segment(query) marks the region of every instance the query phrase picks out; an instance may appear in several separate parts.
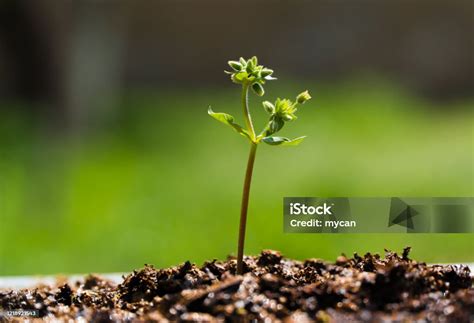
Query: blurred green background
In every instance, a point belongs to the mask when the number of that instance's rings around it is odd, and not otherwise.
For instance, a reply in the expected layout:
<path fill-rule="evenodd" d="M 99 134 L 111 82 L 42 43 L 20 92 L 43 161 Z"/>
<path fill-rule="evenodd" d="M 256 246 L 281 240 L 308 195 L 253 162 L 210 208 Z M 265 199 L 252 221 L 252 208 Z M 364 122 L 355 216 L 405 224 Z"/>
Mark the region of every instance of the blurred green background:
<path fill-rule="evenodd" d="M 344 16 L 347 7 L 301 2 L 295 24 L 308 38 L 295 38 L 288 28 L 289 47 L 308 49 L 283 56 L 276 52 L 277 44 L 263 45 L 259 34 L 248 38 L 254 45 L 240 51 L 234 40 L 248 36 L 247 30 L 234 34 L 231 40 L 220 34 L 194 33 L 199 41 L 189 42 L 188 35 L 195 27 L 207 31 L 213 25 L 192 11 L 208 12 L 206 5 L 160 3 L 156 4 L 190 18 L 182 31 L 171 28 L 178 22 L 168 17 L 168 29 L 144 23 L 146 16 L 164 16 L 158 11 L 150 13 L 138 5 L 131 11 L 104 14 L 107 8 L 84 2 L 76 16 L 67 8 L 55 8 L 74 17 L 70 34 L 56 36 L 52 50 L 38 61 L 38 51 L 21 56 L 0 55 L 0 66 L 7 66 L 0 87 L 0 275 L 131 271 L 147 262 L 163 268 L 188 260 L 198 263 L 215 258 L 222 259 L 236 251 L 239 208 L 248 147 L 246 140 L 207 115 L 207 107 L 232 114 L 241 122 L 240 91 L 222 72 L 226 61 L 242 55 L 259 54 L 262 63 L 275 69 L 279 80 L 267 86 L 265 100 L 292 96 L 307 88 L 314 98 L 299 110 L 299 120 L 286 126 L 281 134 L 290 137 L 308 135 L 303 144 L 295 148 L 261 146 L 257 153 L 247 228 L 246 254 L 255 254 L 266 248 L 280 250 L 286 256 L 300 259 L 314 257 L 332 260 L 341 253 L 383 252 L 383 248 L 398 250 L 411 245 L 413 258 L 429 262 L 474 262 L 474 234 L 282 234 L 282 197 L 287 196 L 404 196 L 419 197 L 442 196 L 473 196 L 473 153 L 474 99 L 471 92 L 472 73 L 459 77 L 455 65 L 444 66 L 446 58 L 456 57 L 458 51 L 422 56 L 413 66 L 430 61 L 425 70 L 413 70 L 396 52 L 373 50 L 380 47 L 374 35 L 354 34 L 367 40 L 364 46 L 353 42 L 354 48 L 385 60 L 364 63 L 349 54 L 337 58 L 337 46 L 347 45 L 347 38 L 338 39 L 331 28 L 309 18 L 325 10 Z M 32 38 L 21 43 L 3 41 L 11 51 L 27 48 L 44 34 L 35 34 L 32 27 L 11 31 L 11 26 L 27 26 L 32 13 L 18 2 L 9 2 L 3 9 L 24 19 L 2 23 L 2 35 L 28 34 Z M 394 16 L 394 9 L 382 7 L 367 20 L 339 26 L 335 31 L 353 32 L 354 27 L 378 23 L 380 12 Z M 450 6 L 451 14 L 443 16 L 447 26 L 459 27 L 464 1 Z M 157 61 L 146 61 L 147 49 L 164 39 L 178 39 L 159 50 Z M 252 96 L 250 101 L 256 124 L 263 126 L 265 115 L 258 97 Z M 430 10 L 420 10 L 418 17 L 441 17 L 446 8 L 433 6 Z M 227 9 L 212 3 L 211 23 Z M 407 39 L 420 30 L 415 27 L 396 31 Z M 278 16 L 292 4 L 280 4 L 268 14 Z M 219 49 L 206 57 L 204 48 L 216 48 L 213 39 L 222 40 Z M 446 32 L 433 41 L 453 41 Z M 42 10 L 48 9 L 48 1 L 38 1 Z M 68 47 L 60 44 L 61 37 L 71 40 Z M 472 71 L 472 59 L 461 66 Z M 265 5 L 257 1 L 255 11 L 265 9 Z M 50 58 L 51 66 L 40 64 L 45 57 Z M 118 30 L 116 21 L 129 23 Z M 381 26 L 382 31 L 392 30 L 389 24 Z M 102 17 L 109 17 L 112 23 L 104 23 Z M 420 53 L 417 47 L 407 57 Z M 253 18 L 249 12 L 241 20 Z M 148 30 L 138 38 L 139 30 Z M 186 44 L 186 53 L 178 50 Z M 319 58 L 318 51 L 327 53 Z"/>

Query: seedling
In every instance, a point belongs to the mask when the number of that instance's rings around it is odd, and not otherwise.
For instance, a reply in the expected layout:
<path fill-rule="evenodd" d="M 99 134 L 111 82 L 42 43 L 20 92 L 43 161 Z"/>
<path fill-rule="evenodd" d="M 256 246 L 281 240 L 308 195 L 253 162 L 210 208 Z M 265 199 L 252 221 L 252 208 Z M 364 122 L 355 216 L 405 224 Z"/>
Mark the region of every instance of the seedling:
<path fill-rule="evenodd" d="M 231 127 L 238 133 L 248 139 L 250 143 L 250 150 L 244 182 L 241 206 L 238 244 L 237 267 L 237 274 L 243 274 L 243 260 L 247 215 L 251 182 L 257 147 L 261 142 L 274 146 L 295 146 L 302 142 L 305 136 L 291 139 L 274 135 L 284 127 L 285 123 L 293 121 L 297 118 L 295 114 L 299 104 L 303 104 L 311 98 L 307 90 L 297 95 L 294 102 L 288 99 L 283 99 L 277 98 L 274 103 L 267 101 L 262 102 L 263 109 L 269 114 L 269 121 L 258 135 L 256 134 L 249 107 L 248 93 L 251 88 L 256 95 L 262 97 L 265 92 L 263 87 L 266 81 L 277 80 L 272 76 L 274 71 L 259 64 L 256 56 L 249 59 L 240 58 L 239 61 L 228 61 L 231 71 L 226 71 L 234 83 L 241 85 L 242 90 L 241 101 L 246 128 L 236 123 L 234 117 L 228 113 L 215 112 L 209 107 L 208 114 L 215 119 Z"/>

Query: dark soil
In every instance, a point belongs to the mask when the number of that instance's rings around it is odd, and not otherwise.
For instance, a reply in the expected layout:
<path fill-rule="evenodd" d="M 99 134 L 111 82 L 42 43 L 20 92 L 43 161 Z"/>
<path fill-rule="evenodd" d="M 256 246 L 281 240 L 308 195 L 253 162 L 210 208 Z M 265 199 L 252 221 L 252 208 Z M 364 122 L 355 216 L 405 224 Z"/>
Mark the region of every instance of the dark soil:
<path fill-rule="evenodd" d="M 42 319 L 82 319 L 86 321 L 199 321 L 203 322 L 224 321 L 271 321 L 302 322 L 306 321 L 337 322 L 357 321 L 368 322 L 406 321 L 433 322 L 472 322 L 474 318 L 474 293 L 469 267 L 455 266 L 428 265 L 408 259 L 409 247 L 400 256 L 387 250 L 385 258 L 370 253 L 362 257 L 356 254 L 350 260 L 344 256 L 338 257 L 334 265 L 318 259 L 310 259 L 303 262 L 283 258 L 277 251 L 263 251 L 259 257 L 245 257 L 245 274 L 241 276 L 235 275 L 236 265 L 235 258 L 223 262 L 214 260 L 199 267 L 188 262 L 173 268 L 159 269 L 149 266 L 129 274 L 119 286 L 92 274 L 83 281 L 72 285 L 62 284 L 54 287 L 40 286 L 28 290 L 0 291 L 0 306 L 3 310 L 24 309 L 37 309 Z"/>

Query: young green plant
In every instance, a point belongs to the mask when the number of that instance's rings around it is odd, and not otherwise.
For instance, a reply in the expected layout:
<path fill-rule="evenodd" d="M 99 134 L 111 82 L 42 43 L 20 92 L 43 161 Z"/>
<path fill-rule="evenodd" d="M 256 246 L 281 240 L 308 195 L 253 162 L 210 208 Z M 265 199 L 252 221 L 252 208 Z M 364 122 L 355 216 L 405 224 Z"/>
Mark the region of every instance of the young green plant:
<path fill-rule="evenodd" d="M 291 139 L 274 135 L 281 130 L 287 122 L 293 121 L 297 118 L 295 114 L 299 104 L 303 104 L 311 98 L 309 92 L 305 91 L 296 96 L 295 101 L 277 98 L 275 102 L 263 101 L 262 105 L 264 109 L 269 115 L 269 120 L 261 132 L 256 134 L 250 111 L 248 98 L 250 89 L 257 95 L 261 97 L 265 92 L 263 87 L 266 81 L 276 80 L 273 76 L 273 70 L 258 64 L 258 60 L 255 56 L 249 59 L 240 58 L 238 61 L 228 61 L 231 71 L 226 71 L 233 82 L 240 85 L 242 89 L 241 100 L 242 107 L 245 124 L 245 128 L 236 123 L 234 117 L 225 113 L 216 113 L 209 107 L 208 114 L 215 119 L 231 127 L 238 133 L 248 139 L 250 143 L 250 150 L 244 182 L 241 206 L 238 244 L 237 267 L 237 274 L 243 274 L 243 260 L 245 236 L 250 189 L 254 163 L 258 144 L 262 142 L 275 146 L 292 146 L 300 144 L 306 136 Z"/>

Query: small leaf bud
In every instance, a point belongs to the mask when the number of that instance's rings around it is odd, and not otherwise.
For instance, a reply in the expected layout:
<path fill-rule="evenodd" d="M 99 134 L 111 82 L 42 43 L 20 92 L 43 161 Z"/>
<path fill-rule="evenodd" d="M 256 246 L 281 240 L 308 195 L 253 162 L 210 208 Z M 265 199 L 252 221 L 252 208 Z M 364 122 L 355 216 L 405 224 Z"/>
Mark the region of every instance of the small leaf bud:
<path fill-rule="evenodd" d="M 299 94 L 298 95 L 296 99 L 298 103 L 302 104 L 311 99 L 311 97 L 308 91 L 307 90 Z"/>
<path fill-rule="evenodd" d="M 263 96 L 264 94 L 264 89 L 262 85 L 258 83 L 254 83 L 252 86 L 253 91 L 259 96 Z"/>
<path fill-rule="evenodd" d="M 275 108 L 273 104 L 272 103 L 268 101 L 263 101 L 265 102 L 262 102 L 263 107 L 267 113 L 272 114 L 275 112 Z"/>

